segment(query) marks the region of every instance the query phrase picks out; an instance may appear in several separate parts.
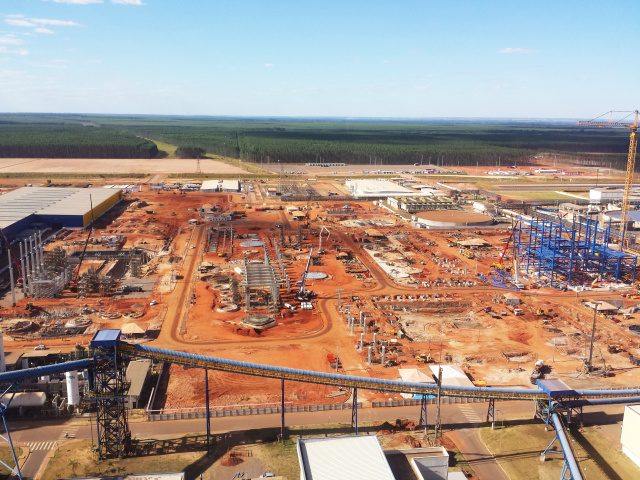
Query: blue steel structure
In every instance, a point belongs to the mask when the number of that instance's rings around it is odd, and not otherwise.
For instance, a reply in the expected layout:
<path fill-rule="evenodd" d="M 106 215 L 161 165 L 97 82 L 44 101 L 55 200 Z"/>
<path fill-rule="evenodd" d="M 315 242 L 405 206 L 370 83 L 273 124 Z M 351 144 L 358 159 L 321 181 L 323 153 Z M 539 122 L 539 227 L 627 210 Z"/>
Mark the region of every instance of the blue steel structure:
<path fill-rule="evenodd" d="M 550 220 L 548 216 L 539 215 L 530 219 L 520 218 L 514 234 L 515 248 L 520 267 L 525 269 L 528 274 L 537 273 L 538 279 L 545 277 L 550 286 L 558 288 L 589 283 L 594 280 L 615 282 L 624 281 L 633 283 L 635 279 L 637 256 L 617 251 L 609 247 L 610 240 L 615 236 L 620 237 L 612 232 L 610 221 L 606 228 L 599 227 L 597 220 L 587 217 L 575 217 L 570 227 L 567 222 Z"/>
<path fill-rule="evenodd" d="M 568 439 L 566 428 L 559 414 L 553 413 L 551 418 L 555 429 L 556 434 L 553 440 L 544 451 L 541 455 L 541 459 L 544 460 L 547 453 L 560 453 L 550 450 L 551 446 L 558 440 L 561 446 L 564 459 L 562 472 L 561 475 L 561 480 L 584 480 L 576 459 L 575 454 Z"/>
<path fill-rule="evenodd" d="M 96 422 L 97 426 L 98 454 L 100 459 L 124 457 L 129 451 L 131 436 L 128 426 L 125 397 L 128 390 L 125 377 L 125 359 L 119 348 L 121 330 L 101 330 L 96 333 L 91 341 L 91 346 L 93 350 L 93 389 L 90 395 L 86 400 L 96 403 L 97 417 Z"/>

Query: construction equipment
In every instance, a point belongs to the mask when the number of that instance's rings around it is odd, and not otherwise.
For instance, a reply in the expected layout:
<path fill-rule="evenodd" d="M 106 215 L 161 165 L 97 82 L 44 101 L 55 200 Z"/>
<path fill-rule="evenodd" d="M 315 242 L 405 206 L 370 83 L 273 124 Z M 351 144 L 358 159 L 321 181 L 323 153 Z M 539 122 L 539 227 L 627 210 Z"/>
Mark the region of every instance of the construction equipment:
<path fill-rule="evenodd" d="M 310 265 L 313 252 L 313 247 L 311 247 L 310 253 L 306 267 L 302 275 L 300 288 L 297 295 L 298 299 L 302 301 L 308 301 L 314 296 L 315 296 L 314 292 L 306 290 L 305 289 L 306 280 Z"/>
<path fill-rule="evenodd" d="M 578 121 L 578 125 L 596 126 L 600 128 L 628 128 L 630 131 L 630 140 L 624 189 L 622 203 L 620 222 L 620 234 L 621 238 L 620 245 L 620 251 L 624 250 L 624 237 L 628 218 L 630 194 L 633 181 L 637 148 L 638 110 L 632 112 L 608 112 L 595 119 L 588 121 Z M 613 113 L 628 113 L 625 117 L 619 121 L 613 121 Z M 623 122 L 632 114 L 635 120 L 631 123 Z M 609 121 L 604 121 L 598 120 L 609 114 Z"/>
<path fill-rule="evenodd" d="M 7 238 L 0 227 L 0 235 L 4 241 L 10 253 L 11 258 L 12 258 L 15 265 L 18 273 L 18 277 L 17 281 L 21 279 L 24 279 L 22 270 L 20 266 L 20 261 L 18 257 L 13 250 Z"/>
<path fill-rule="evenodd" d="M 431 353 L 427 354 L 421 354 L 415 357 L 416 361 L 419 363 L 428 363 L 432 362 L 432 358 L 430 354 Z"/>
<path fill-rule="evenodd" d="M 90 226 L 87 237 L 85 241 L 84 246 L 77 269 L 76 274 L 70 287 L 71 291 L 77 291 L 77 282 L 80 274 L 81 268 L 83 261 L 92 232 L 94 219 L 92 203 L 92 199 L 91 195 L 89 195 L 92 220 Z"/>
<path fill-rule="evenodd" d="M 545 316 L 545 312 L 544 309 L 540 308 L 539 307 L 536 311 L 536 315 L 539 316 Z"/>
<path fill-rule="evenodd" d="M 323 231 L 326 231 L 327 233 L 327 241 L 330 236 L 330 231 L 324 226 L 322 226 L 320 231 L 319 234 L 319 245 L 318 254 L 324 254 L 325 252 L 322 248 L 322 235 Z"/>
<path fill-rule="evenodd" d="M 504 247 L 501 255 L 498 261 L 493 264 L 494 268 L 499 268 L 504 270 L 507 271 L 504 264 L 503 263 L 503 259 L 507 251 L 517 227 L 520 222 L 518 220 L 511 229 L 511 233 Z"/>

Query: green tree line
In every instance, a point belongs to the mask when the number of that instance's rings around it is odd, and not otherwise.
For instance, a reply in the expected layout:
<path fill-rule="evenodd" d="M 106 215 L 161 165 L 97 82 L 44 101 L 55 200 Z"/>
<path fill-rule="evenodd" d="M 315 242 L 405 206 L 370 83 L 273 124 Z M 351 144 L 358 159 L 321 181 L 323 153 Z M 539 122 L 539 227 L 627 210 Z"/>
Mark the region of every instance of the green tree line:
<path fill-rule="evenodd" d="M 153 158 L 157 156 L 158 152 L 157 146 L 151 141 L 137 137 L 129 132 L 118 130 L 70 125 L 28 125 L 0 124 L 0 157 L 7 158 Z"/>

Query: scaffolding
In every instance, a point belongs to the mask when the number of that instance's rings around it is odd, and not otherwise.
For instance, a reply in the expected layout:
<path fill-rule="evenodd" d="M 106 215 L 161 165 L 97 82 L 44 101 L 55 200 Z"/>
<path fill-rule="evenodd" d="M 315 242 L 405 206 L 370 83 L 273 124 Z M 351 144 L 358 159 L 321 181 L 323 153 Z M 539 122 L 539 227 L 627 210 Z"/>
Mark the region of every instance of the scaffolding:
<path fill-rule="evenodd" d="M 551 286 L 557 288 L 588 284 L 594 281 L 634 283 L 637 260 L 637 256 L 617 251 L 609 247 L 612 235 L 610 223 L 606 228 L 599 227 L 597 220 L 587 217 L 575 217 L 570 227 L 560 220 L 556 221 L 550 220 L 548 216 L 539 215 L 530 219 L 520 218 L 515 228 L 514 237 L 514 247 L 519 266 L 529 274 L 537 273 L 538 280 Z"/>
<path fill-rule="evenodd" d="M 249 263 L 245 253 L 244 260 L 243 276 L 241 285 L 243 290 L 245 309 L 248 312 L 255 308 L 267 308 L 270 312 L 274 312 L 279 309 L 280 299 L 280 294 L 279 289 L 283 282 L 282 278 L 277 274 L 270 261 L 266 246 L 263 246 L 264 252 L 264 263 Z"/>

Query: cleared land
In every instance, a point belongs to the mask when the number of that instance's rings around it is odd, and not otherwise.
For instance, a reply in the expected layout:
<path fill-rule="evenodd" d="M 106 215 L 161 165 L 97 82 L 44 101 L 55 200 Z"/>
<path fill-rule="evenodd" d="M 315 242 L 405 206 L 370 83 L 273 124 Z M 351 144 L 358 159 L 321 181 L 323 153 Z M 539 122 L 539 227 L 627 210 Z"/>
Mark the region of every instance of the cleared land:
<path fill-rule="evenodd" d="M 116 173 L 124 176 L 128 173 L 138 173 L 149 174 L 162 173 L 166 174 L 175 173 L 195 173 L 197 160 L 193 159 L 43 159 L 18 159 L 0 158 L 0 178 L 5 173 L 19 173 L 23 172 L 42 173 Z M 247 173 L 244 169 L 221 162 L 208 159 L 200 159 L 200 167 L 203 174 L 214 174 Z"/>

